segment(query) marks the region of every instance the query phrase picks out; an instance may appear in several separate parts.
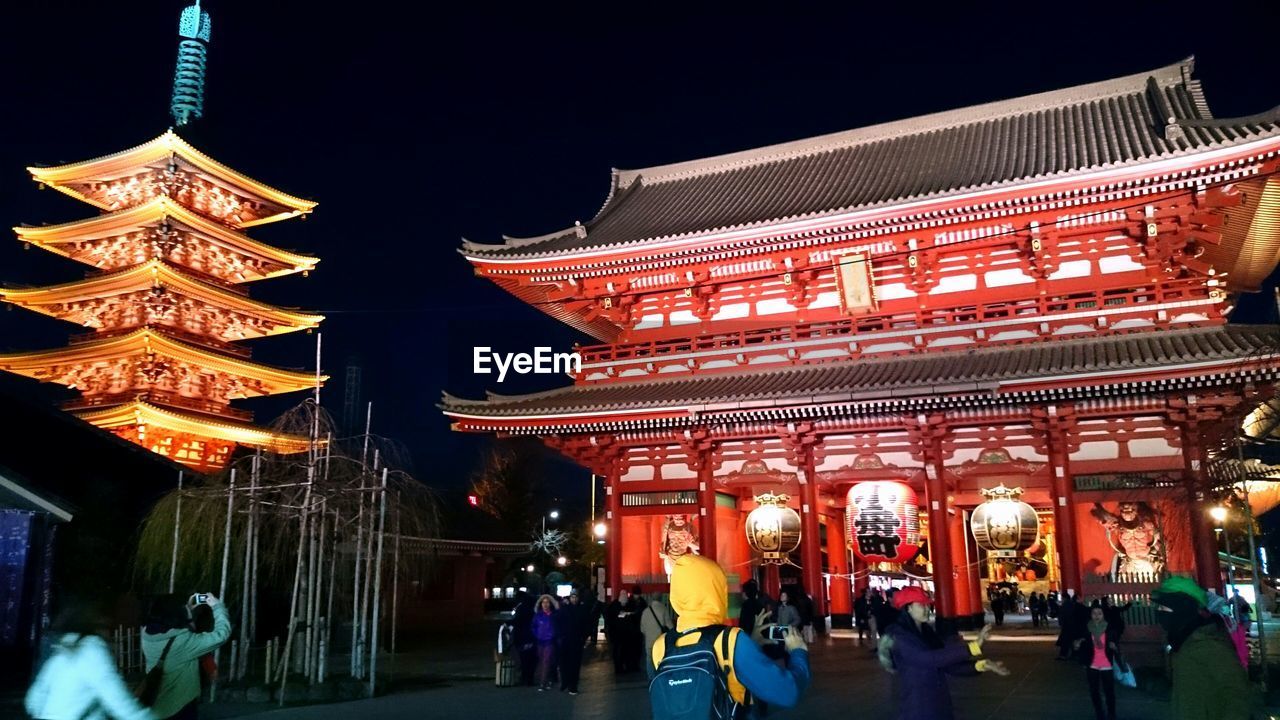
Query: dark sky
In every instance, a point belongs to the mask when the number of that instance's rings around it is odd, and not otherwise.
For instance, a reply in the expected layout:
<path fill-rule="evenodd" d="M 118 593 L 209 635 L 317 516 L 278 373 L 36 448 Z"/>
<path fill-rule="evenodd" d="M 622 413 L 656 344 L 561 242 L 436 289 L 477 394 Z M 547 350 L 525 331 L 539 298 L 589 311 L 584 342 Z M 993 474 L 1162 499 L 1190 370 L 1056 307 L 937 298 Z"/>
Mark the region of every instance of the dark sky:
<path fill-rule="evenodd" d="M 480 442 L 450 433 L 435 407 L 441 389 L 474 398 L 485 391 L 522 392 L 564 383 L 547 376 L 503 384 L 469 374 L 471 348 L 478 344 L 523 351 L 539 344 L 561 348 L 586 339 L 475 277 L 456 251 L 462 236 L 482 242 L 549 232 L 592 217 L 606 196 L 610 167 L 641 167 L 728 152 L 1153 69 L 1195 53 L 1211 107 L 1218 116 L 1258 113 L 1280 103 L 1280 57 L 1258 14 L 1184 13 L 1164 3 L 1129 10 L 1116 3 L 1093 17 L 1076 5 L 1065 21 L 1058 13 L 1037 17 L 1028 2 L 1014 15 L 937 17 L 916 3 L 900 16 L 820 9 L 765 13 L 686 7 L 664 13 L 633 2 L 559 11 L 550 3 L 513 10 L 473 3 L 465 10 L 442 10 L 429 3 L 213 2 L 207 116 L 186 136 L 213 157 L 286 192 L 320 201 L 314 217 L 253 229 L 260 240 L 324 258 L 316 273 L 253 284 L 254 297 L 326 313 L 324 370 L 333 376 L 325 404 L 340 414 L 343 368 L 355 356 L 364 369 L 364 397 L 375 402 L 375 431 L 398 438 L 411 449 L 418 475 L 434 485 L 460 485 L 475 462 Z M 137 145 L 165 131 L 180 2 L 81 3 L 6 3 L 0 24 L 0 224 L 51 223 L 86 217 L 92 209 L 54 191 L 38 192 L 23 168 L 86 159 Z M 80 278 L 82 265 L 11 242 L 0 242 L 0 284 L 43 284 Z M 31 312 L 0 312 L 0 352 L 58 345 L 73 328 Z M 314 337 L 299 334 L 254 342 L 255 359 L 286 366 L 311 366 Z M 293 400 L 274 398 L 251 403 L 265 420 Z"/>

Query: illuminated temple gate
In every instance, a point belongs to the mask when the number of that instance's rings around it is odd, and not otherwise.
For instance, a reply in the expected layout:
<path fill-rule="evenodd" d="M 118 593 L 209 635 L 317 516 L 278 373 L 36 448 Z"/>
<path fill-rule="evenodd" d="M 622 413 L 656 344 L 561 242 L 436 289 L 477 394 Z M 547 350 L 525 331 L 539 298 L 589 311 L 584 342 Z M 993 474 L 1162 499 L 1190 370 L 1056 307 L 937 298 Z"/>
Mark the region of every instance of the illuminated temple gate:
<path fill-rule="evenodd" d="M 581 348 L 583 367 L 572 386 L 544 393 L 470 400 L 445 395 L 442 408 L 458 431 L 534 436 L 607 479 L 610 588 L 637 582 L 660 591 L 666 580 L 660 549 L 672 514 L 696 517 L 696 551 L 716 559 L 740 581 L 758 564 L 745 542 L 743 522 L 760 492 L 787 493 L 801 518 L 802 540 L 792 559 L 821 612 L 847 623 L 853 582 L 864 583 L 866 566 L 848 553 L 845 503 L 850 489 L 874 480 L 908 485 L 918 497 L 924 554 L 881 570 L 935 581 L 941 616 L 965 619 L 981 614 L 983 559 L 968 529 L 969 516 L 991 487 L 1015 487 L 1042 518 L 1039 547 L 1053 587 L 1088 594 L 1143 592 L 1164 572 L 1193 573 L 1205 586 L 1222 587 L 1212 536 L 1204 510 L 1209 455 L 1273 389 L 1277 328 L 1226 324 L 1238 293 L 1255 292 L 1280 259 L 1280 113 L 1231 120 L 1212 117 L 1189 60 L 1153 72 L 686 163 L 614 173 L 608 199 L 594 220 L 546 236 L 462 247 L 478 274 L 606 344 Z"/>

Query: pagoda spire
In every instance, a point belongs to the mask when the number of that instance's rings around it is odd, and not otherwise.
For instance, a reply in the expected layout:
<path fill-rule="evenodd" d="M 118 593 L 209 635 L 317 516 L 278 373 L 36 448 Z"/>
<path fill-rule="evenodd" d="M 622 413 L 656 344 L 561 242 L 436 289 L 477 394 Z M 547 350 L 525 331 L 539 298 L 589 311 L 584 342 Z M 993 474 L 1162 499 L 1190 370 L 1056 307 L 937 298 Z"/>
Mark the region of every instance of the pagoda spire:
<path fill-rule="evenodd" d="M 210 40 L 211 22 L 209 13 L 201 9 L 199 0 L 195 0 L 194 4 L 185 8 L 181 14 L 178 32 L 180 37 L 170 108 L 170 112 L 176 126 L 180 127 L 203 116 L 204 100 L 204 89 L 207 60 L 207 46 Z"/>

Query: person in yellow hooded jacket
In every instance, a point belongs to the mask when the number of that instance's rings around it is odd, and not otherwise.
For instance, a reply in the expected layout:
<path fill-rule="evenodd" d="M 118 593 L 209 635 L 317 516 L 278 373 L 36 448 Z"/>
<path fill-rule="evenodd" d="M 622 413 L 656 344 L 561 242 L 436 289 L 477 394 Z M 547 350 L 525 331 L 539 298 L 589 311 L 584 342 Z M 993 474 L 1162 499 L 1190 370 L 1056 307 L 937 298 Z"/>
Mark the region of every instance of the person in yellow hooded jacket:
<path fill-rule="evenodd" d="M 785 668 L 767 657 L 758 645 L 762 632 L 768 626 L 756 627 L 752 637 L 745 637 L 740 628 L 728 628 L 729 668 L 727 683 L 730 695 L 738 707 L 745 708 L 757 699 L 778 707 L 790 708 L 796 705 L 811 679 L 807 646 L 799 633 L 789 633 L 784 643 L 788 656 Z M 675 632 L 683 634 L 675 645 L 687 646 L 698 642 L 701 635 L 691 630 L 725 625 L 728 606 L 727 583 L 724 571 L 713 561 L 698 555 L 686 554 L 676 560 L 671 577 L 670 603 L 677 616 Z M 660 640 L 653 645 L 650 661 L 655 669 L 659 666 L 666 651 L 665 643 Z M 716 643 L 716 654 L 720 653 L 720 643 Z M 723 665 L 727 658 L 719 657 Z"/>

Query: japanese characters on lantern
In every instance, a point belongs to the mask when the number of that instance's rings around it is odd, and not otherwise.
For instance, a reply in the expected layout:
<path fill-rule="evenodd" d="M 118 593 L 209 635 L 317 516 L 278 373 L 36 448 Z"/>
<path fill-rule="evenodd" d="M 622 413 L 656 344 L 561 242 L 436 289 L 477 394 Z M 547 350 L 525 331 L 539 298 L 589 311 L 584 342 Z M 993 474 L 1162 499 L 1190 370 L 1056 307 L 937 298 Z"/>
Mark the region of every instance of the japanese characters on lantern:
<path fill-rule="evenodd" d="M 788 495 L 765 493 L 754 498 L 759 505 L 747 516 L 745 530 L 748 542 L 752 549 L 762 554 L 765 563 L 781 564 L 787 562 L 787 556 L 799 546 L 801 538 L 801 520 L 799 514 L 785 503 L 790 499 Z"/>
<path fill-rule="evenodd" d="M 921 539 L 917 496 L 911 487 L 902 483 L 887 481 L 872 481 L 856 484 L 848 492 L 848 508 L 846 512 L 847 533 L 852 550 L 857 557 L 869 563 L 881 562 L 900 563 L 907 562 L 919 552 Z"/>
<path fill-rule="evenodd" d="M 1039 518 L 1034 508 L 1020 499 L 1023 492 L 1022 488 L 1007 488 L 1002 484 L 993 489 L 985 489 L 980 492 L 987 500 L 976 508 L 971 517 L 971 530 L 976 543 L 988 552 L 991 557 L 1002 558 L 1016 558 L 1019 553 L 1032 547 L 1039 538 Z"/>

